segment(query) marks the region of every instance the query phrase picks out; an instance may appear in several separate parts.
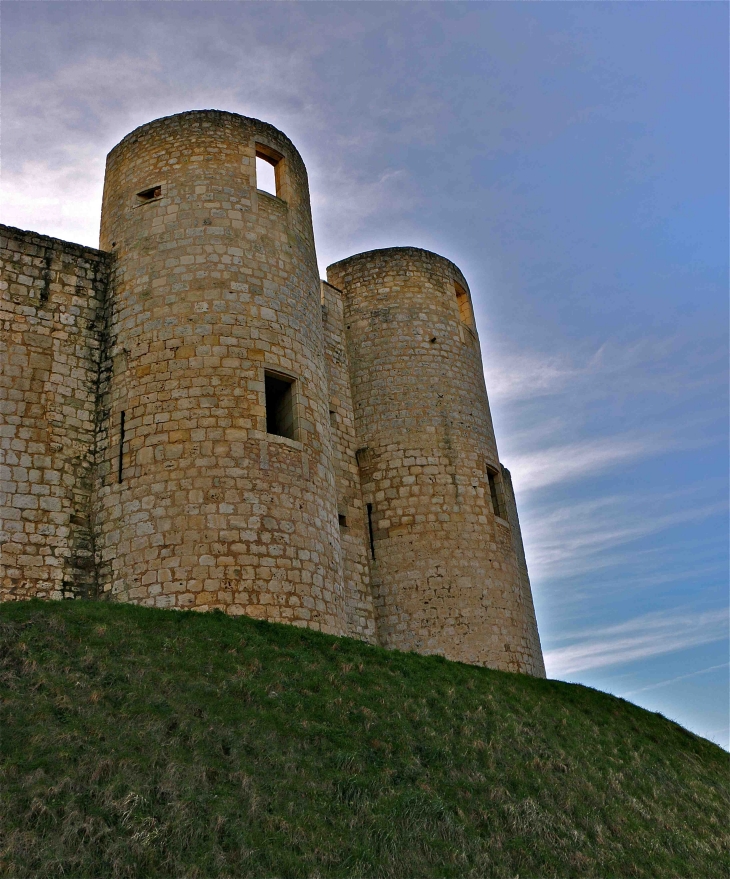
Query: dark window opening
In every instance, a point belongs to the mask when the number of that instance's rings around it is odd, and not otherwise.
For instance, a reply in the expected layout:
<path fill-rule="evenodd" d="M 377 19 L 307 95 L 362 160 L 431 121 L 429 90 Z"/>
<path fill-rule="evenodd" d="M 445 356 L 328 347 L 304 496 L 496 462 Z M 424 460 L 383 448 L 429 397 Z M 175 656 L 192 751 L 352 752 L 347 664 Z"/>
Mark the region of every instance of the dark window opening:
<path fill-rule="evenodd" d="M 295 421 L 294 390 L 294 380 L 283 376 L 265 373 L 266 432 L 291 439 L 295 439 L 296 426 Z"/>
<path fill-rule="evenodd" d="M 474 324 L 473 312 L 469 295 L 466 290 L 457 283 L 454 284 L 459 313 L 461 321 L 468 327 L 473 330 L 475 325 Z"/>
<path fill-rule="evenodd" d="M 126 415 L 125 411 L 122 410 L 120 420 L 120 428 L 118 454 L 118 483 L 121 484 L 123 480 L 123 450 L 125 439 L 125 419 Z"/>
<path fill-rule="evenodd" d="M 374 466 L 375 458 L 374 450 L 368 447 L 364 447 L 356 450 L 356 458 L 359 469 L 369 469 Z"/>
<path fill-rule="evenodd" d="M 156 186 L 137 193 L 137 197 L 141 203 L 143 203 L 161 198 L 161 186 Z"/>
<path fill-rule="evenodd" d="M 336 414 L 335 410 L 330 409 L 329 411 L 329 415 L 330 421 L 331 426 L 335 427 L 337 422 Z"/>
<path fill-rule="evenodd" d="M 283 199 L 283 185 L 284 157 L 270 147 L 260 144 L 256 144 L 256 188 L 266 192 Z"/>
<path fill-rule="evenodd" d="M 347 518 L 345 514 L 338 514 L 338 518 L 340 527 L 344 528 L 348 527 Z"/>
<path fill-rule="evenodd" d="M 375 559 L 375 553 L 374 536 L 372 519 L 372 515 L 373 507 L 372 503 L 367 503 L 367 514 L 369 534 L 369 538 L 371 555 L 372 559 Z"/>
<path fill-rule="evenodd" d="M 497 471 L 489 469 L 487 470 L 492 505 L 495 516 L 499 517 L 506 520 L 507 518 L 503 495 L 501 480 Z"/>

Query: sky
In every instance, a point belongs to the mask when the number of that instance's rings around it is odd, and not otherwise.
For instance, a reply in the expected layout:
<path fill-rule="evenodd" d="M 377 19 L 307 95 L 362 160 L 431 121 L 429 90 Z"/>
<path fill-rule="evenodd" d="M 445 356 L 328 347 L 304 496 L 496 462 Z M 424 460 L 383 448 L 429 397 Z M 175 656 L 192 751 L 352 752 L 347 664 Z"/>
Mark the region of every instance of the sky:
<path fill-rule="evenodd" d="M 96 247 L 105 155 L 128 131 L 155 118 L 190 109 L 217 108 L 263 119 L 288 133 L 309 170 L 316 244 L 321 266 L 371 248 L 410 245 L 434 250 L 459 264 L 471 287 L 501 460 L 513 474 L 548 675 L 617 693 L 728 748 L 728 392 L 728 5 L 724 3 L 456 2 L 5 2 L 0 3 L 0 205 L 4 223 Z"/>

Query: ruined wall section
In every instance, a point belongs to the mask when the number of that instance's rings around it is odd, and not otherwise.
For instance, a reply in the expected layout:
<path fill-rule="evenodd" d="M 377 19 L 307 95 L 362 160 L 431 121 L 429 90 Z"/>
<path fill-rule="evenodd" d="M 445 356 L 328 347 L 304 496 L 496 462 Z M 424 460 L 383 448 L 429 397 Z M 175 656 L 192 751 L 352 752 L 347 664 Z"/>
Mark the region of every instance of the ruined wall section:
<path fill-rule="evenodd" d="M 466 281 L 456 266 L 438 255 L 415 248 L 391 248 L 357 255 L 328 267 L 328 281 L 345 292 L 345 321 L 363 498 L 371 507 L 374 550 L 371 573 L 378 636 L 383 645 L 506 670 L 543 674 L 534 617 L 525 612 L 521 574 L 512 529 L 519 526 L 494 513 L 489 480 L 490 470 L 502 493 L 501 471 L 484 382 L 479 345 Z"/>
<path fill-rule="evenodd" d="M 338 504 L 338 513 L 343 560 L 347 635 L 373 643 L 377 642 L 372 596 L 370 589 L 368 561 L 369 545 L 366 512 L 363 504 L 357 460 L 358 441 L 355 432 L 344 324 L 344 305 L 341 291 L 322 280 L 321 287 L 322 311 L 329 390 L 329 409 Z"/>
<path fill-rule="evenodd" d="M 93 597 L 96 593 L 93 538 L 91 531 L 91 500 L 93 488 L 95 409 L 104 308 L 110 264 L 109 253 L 0 225 L 0 434 L 0 599 Z"/>
<path fill-rule="evenodd" d="M 335 634 L 345 633 L 343 577 L 331 443 L 319 280 L 314 249 L 306 169 L 287 136 L 263 122 L 220 111 L 195 111 L 157 120 L 132 132 L 108 155 L 100 241 L 117 255 L 110 329 L 112 371 L 102 397 L 109 424 L 101 455 L 99 498 L 101 582 L 116 598 L 152 606 L 212 609 L 312 627 Z M 292 438 L 267 432 L 265 376 L 267 370 L 293 379 L 297 431 Z M 257 190 L 255 161 L 261 150 L 276 162 L 278 196 Z"/>

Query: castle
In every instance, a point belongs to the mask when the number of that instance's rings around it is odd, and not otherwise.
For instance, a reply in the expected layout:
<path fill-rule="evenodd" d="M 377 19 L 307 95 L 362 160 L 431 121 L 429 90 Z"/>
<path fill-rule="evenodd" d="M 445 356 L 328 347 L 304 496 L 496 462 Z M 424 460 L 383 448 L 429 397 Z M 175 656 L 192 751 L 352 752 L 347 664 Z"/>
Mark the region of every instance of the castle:
<path fill-rule="evenodd" d="M 325 283 L 317 271 L 306 170 L 288 137 L 267 123 L 223 111 L 191 111 L 152 121 L 125 137 L 107 156 L 99 250 L 0 225 L 2 332 L 0 339 L 1 600 L 89 597 L 170 608 L 219 609 L 479 665 L 545 676 L 510 474 L 498 460 L 468 284 L 457 267 L 442 256 L 413 247 L 394 247 L 355 255 L 329 266 Z M 256 188 L 256 158 L 275 166 L 276 196 Z"/>

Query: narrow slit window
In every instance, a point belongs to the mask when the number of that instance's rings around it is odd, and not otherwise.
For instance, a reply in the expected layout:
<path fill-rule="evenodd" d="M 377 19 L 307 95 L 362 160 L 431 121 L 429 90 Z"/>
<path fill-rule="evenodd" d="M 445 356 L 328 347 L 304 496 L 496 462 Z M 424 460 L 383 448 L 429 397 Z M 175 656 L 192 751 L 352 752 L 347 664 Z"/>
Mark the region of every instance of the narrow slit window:
<path fill-rule="evenodd" d="M 118 453 L 118 483 L 121 484 L 123 480 L 123 457 L 125 437 L 125 422 L 126 414 L 123 410 L 120 417 L 120 427 Z"/>
<path fill-rule="evenodd" d="M 371 555 L 372 559 L 375 559 L 375 552 L 374 535 L 372 517 L 373 507 L 372 503 L 367 503 L 366 507 L 367 511 L 367 515 L 370 547 Z"/>
<path fill-rule="evenodd" d="M 160 198 L 162 194 L 160 185 L 141 191 L 136 195 L 140 203 L 145 203 Z"/>
<path fill-rule="evenodd" d="M 505 520 L 508 519 L 505 508 L 501 480 L 497 471 L 488 469 L 487 473 L 488 477 L 490 493 L 493 510 L 495 515 Z"/>
<path fill-rule="evenodd" d="M 294 396 L 294 380 L 287 377 L 265 373 L 266 426 L 267 433 L 292 439 L 296 439 L 296 426 Z"/>
<path fill-rule="evenodd" d="M 470 297 L 466 290 L 457 283 L 454 284 L 459 313 L 461 321 L 470 329 L 474 330 L 474 320 Z"/>

